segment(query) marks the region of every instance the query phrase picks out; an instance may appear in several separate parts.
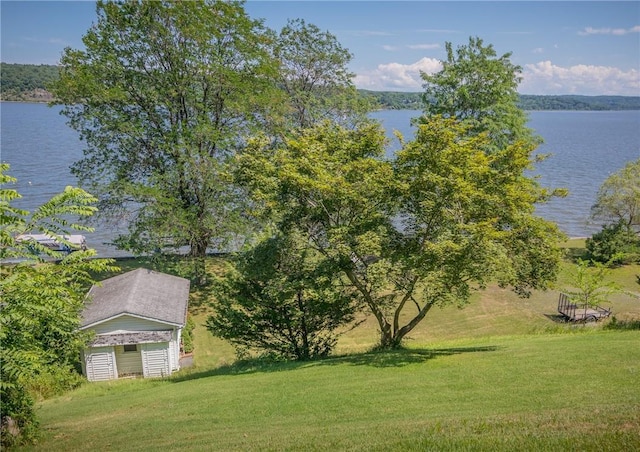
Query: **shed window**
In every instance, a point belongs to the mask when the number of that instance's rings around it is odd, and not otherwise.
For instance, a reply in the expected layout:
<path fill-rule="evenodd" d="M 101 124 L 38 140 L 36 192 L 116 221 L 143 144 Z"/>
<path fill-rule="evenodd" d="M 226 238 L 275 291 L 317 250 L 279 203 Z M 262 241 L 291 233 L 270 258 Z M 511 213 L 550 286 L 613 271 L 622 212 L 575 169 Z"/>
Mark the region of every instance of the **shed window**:
<path fill-rule="evenodd" d="M 137 345 L 135 344 L 131 344 L 127 345 L 124 345 L 124 352 L 137 352 Z"/>

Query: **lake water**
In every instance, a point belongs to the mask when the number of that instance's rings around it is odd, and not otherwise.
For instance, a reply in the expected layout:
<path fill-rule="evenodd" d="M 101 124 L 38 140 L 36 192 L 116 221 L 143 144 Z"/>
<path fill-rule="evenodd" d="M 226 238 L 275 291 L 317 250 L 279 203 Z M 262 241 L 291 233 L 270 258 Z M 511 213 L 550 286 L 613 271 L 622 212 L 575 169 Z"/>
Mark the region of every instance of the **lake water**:
<path fill-rule="evenodd" d="M 558 223 L 561 229 L 570 236 L 588 236 L 600 229 L 600 225 L 588 224 L 589 213 L 599 187 L 606 178 L 629 162 L 640 158 L 640 111 L 592 112 L 547 111 L 530 113 L 530 125 L 545 141 L 537 152 L 553 154 L 550 158 L 538 165 L 535 171 L 544 186 L 569 188 L 569 197 L 554 200 L 537 208 L 540 215 Z M 19 179 L 15 187 L 24 197 L 13 204 L 17 207 L 32 210 L 63 190 L 65 186 L 78 184 L 68 169 L 72 163 L 82 157 L 83 144 L 75 132 L 66 125 L 66 118 L 59 115 L 60 108 L 38 104 L 1 102 L 0 107 L 0 160 L 11 165 L 9 174 Z M 371 117 L 381 120 L 391 138 L 393 129 L 401 131 L 406 139 L 410 139 L 412 132 L 409 120 L 419 115 L 420 111 L 399 110 L 374 112 Z M 86 234 L 89 245 L 97 250 L 101 256 L 121 256 L 126 254 L 104 244 L 113 237 L 113 231 L 101 226 L 95 233 Z M 389 152 L 398 148 L 397 141 L 393 140 Z"/>

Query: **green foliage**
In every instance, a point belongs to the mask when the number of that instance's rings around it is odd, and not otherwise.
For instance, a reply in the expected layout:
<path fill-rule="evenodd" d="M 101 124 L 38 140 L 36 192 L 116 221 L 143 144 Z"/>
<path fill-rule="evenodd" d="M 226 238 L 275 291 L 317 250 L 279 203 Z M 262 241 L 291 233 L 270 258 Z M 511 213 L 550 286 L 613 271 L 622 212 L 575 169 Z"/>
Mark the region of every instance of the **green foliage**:
<path fill-rule="evenodd" d="M 358 90 L 361 95 L 370 100 L 377 109 L 388 110 L 403 110 L 401 109 L 420 110 L 423 106 L 422 93 L 416 92 L 377 91 L 363 90 Z"/>
<path fill-rule="evenodd" d="M 379 324 L 382 347 L 396 347 L 434 306 L 466 303 L 474 289 L 496 279 L 525 295 L 532 289 L 545 287 L 555 279 L 560 255 L 557 245 L 560 235 L 557 227 L 533 215 L 534 203 L 545 196 L 544 191 L 522 173 L 531 165 L 533 145 L 519 143 L 487 154 L 488 138 L 483 134 L 469 137 L 469 125 L 437 116 L 425 119 L 419 126 L 415 140 L 404 144 L 395 161 L 383 161 L 384 133 L 377 125 L 367 125 L 349 130 L 327 123 L 308 130 L 275 150 L 265 141 L 254 140 L 240 159 L 240 180 L 252 193 L 254 201 L 264 208 L 263 214 L 274 221 L 279 229 L 300 231 L 309 247 L 318 251 L 337 274 L 341 274 Z"/>
<path fill-rule="evenodd" d="M 54 93 L 64 107 L 63 112 L 88 145 L 84 158 L 73 166 L 73 172 L 100 197 L 100 213 L 127 222 L 129 230 L 115 241 L 119 247 L 137 253 L 172 253 L 186 246 L 193 258 L 197 283 L 204 277 L 203 260 L 206 252 L 236 250 L 255 225 L 247 214 L 246 198 L 230 178 L 234 155 L 242 150 L 246 137 L 262 129 L 275 138 L 326 117 L 360 116 L 362 105 L 345 67 L 352 56 L 338 44 L 334 36 L 300 20 L 288 22 L 279 35 L 265 28 L 262 21 L 249 19 L 241 2 L 204 0 L 189 2 L 98 2 L 96 24 L 83 36 L 84 50 L 66 49 L 62 58 L 60 80 L 53 85 Z"/>
<path fill-rule="evenodd" d="M 623 168 L 606 179 L 599 189 L 595 203 L 591 209 L 592 219 L 605 221 L 602 230 L 587 240 L 586 245 L 590 258 L 596 261 L 612 265 L 626 264 L 632 262 L 637 262 L 640 256 L 640 159 L 629 163 Z"/>
<path fill-rule="evenodd" d="M 610 274 L 610 270 L 604 265 L 600 263 L 583 260 L 579 260 L 569 279 L 569 287 L 564 287 L 563 292 L 567 294 L 571 302 L 579 306 L 589 306 L 593 307 L 597 306 L 610 304 L 610 298 L 612 295 L 625 292 L 621 286 L 615 282 L 607 279 Z"/>
<path fill-rule="evenodd" d="M 524 110 L 590 110 L 594 111 L 611 110 L 640 110 L 640 96 L 592 96 L 570 95 L 519 95 L 518 106 Z"/>
<path fill-rule="evenodd" d="M 602 230 L 586 240 L 586 248 L 588 252 L 588 259 L 608 265 L 623 265 L 636 262 L 640 262 L 640 238 L 637 233 L 631 230 L 623 220 L 617 223 L 603 226 Z"/>
<path fill-rule="evenodd" d="M 51 65 L 36 65 L 16 64 L 0 63 L 0 93 L 2 101 L 13 100 L 30 100 L 36 97 L 36 91 L 40 91 L 41 100 L 49 100 L 44 96 L 44 91 L 48 88 L 51 83 L 58 79 L 59 75 L 59 67 Z"/>
<path fill-rule="evenodd" d="M 618 320 L 616 316 L 612 316 L 611 320 L 604 327 L 605 330 L 640 330 L 640 319 Z"/>
<path fill-rule="evenodd" d="M 214 335 L 228 340 L 239 348 L 256 349 L 271 355 L 287 359 L 304 360 L 327 356 L 335 345 L 337 329 L 352 322 L 356 306 L 351 291 L 343 286 L 318 253 L 304 245 L 296 233 L 264 240 L 237 260 L 235 272 L 229 272 L 220 291 L 214 306 L 215 313 L 207 320 L 207 327 Z"/>
<path fill-rule="evenodd" d="M 278 84 L 284 92 L 288 108 L 285 114 L 288 119 L 285 123 L 285 132 L 311 126 L 327 119 L 343 122 L 347 124 L 363 120 L 369 106 L 364 97 L 359 95 L 352 81 L 354 75 L 347 70 L 352 57 L 348 50 L 342 47 L 334 35 L 300 19 L 288 21 L 275 40 L 274 53 L 280 64 Z"/>
<path fill-rule="evenodd" d="M 97 2 L 97 23 L 83 36 L 84 50 L 66 49 L 62 58 L 60 80 L 53 86 L 55 95 L 65 107 L 63 112 L 87 144 L 85 158 L 74 165 L 73 172 L 99 195 L 101 213 L 128 222 L 129 232 L 117 240 L 118 246 L 135 252 L 172 251 L 188 246 L 190 256 L 201 259 L 209 249 L 223 250 L 244 230 L 246 218 L 241 215 L 243 198 L 228 178 L 228 161 L 242 143 L 242 138 L 275 114 L 271 109 L 280 107 L 272 81 L 277 73 L 275 63 L 266 46 L 271 41 L 260 22 L 251 20 L 238 2 L 202 1 L 198 2 Z"/>
<path fill-rule="evenodd" d="M 193 334 L 194 336 L 195 323 L 192 317 L 188 316 L 185 326 L 182 331 L 182 351 L 185 353 L 192 353 L 194 350 L 194 339 Z"/>
<path fill-rule="evenodd" d="M 598 111 L 607 110 L 640 110 L 640 96 L 592 96 L 570 95 L 529 95 L 519 94 L 517 103 L 518 107 L 526 111 L 549 110 L 570 110 L 589 111 L 594 110 Z M 419 92 L 373 91 L 359 89 L 359 94 L 371 100 L 376 108 L 384 110 L 406 109 L 419 110 L 424 107 L 424 94 Z"/>
<path fill-rule="evenodd" d="M 86 230 L 74 218 L 91 216 L 96 209 L 91 205 L 96 199 L 82 190 L 70 187 L 34 211 L 32 215 L 11 205 L 12 201 L 20 197 L 16 191 L 3 186 L 16 181 L 5 173 L 10 166 L 0 163 L 0 225 L 0 259 L 4 260 L 0 268 L 0 356 L 2 363 L 0 370 L 0 404 L 2 415 L 2 445 L 34 439 L 36 423 L 31 390 L 43 396 L 74 385 L 78 381 L 69 375 L 78 359 L 78 352 L 87 339 L 78 329 L 86 292 L 94 281 L 92 275 L 96 272 L 111 270 L 110 261 L 94 259 L 95 250 L 75 251 L 62 259 L 56 252 L 37 244 L 15 240 L 19 234 L 30 232 L 44 233 L 63 241 L 62 235 L 73 229 Z"/>
<path fill-rule="evenodd" d="M 608 177 L 603 183 L 599 189 L 595 204 L 591 207 L 592 218 L 604 220 L 607 223 L 623 222 L 628 229 L 640 234 L 640 159 L 627 163 L 625 167 Z"/>
<path fill-rule="evenodd" d="M 37 65 L 1 63 L 0 78 L 1 94 L 2 100 L 8 101 L 27 100 L 50 100 L 46 92 L 51 84 L 59 78 L 60 67 L 53 65 Z M 519 95 L 518 105 L 521 109 L 529 111 L 540 110 L 640 110 L 640 96 L 592 96 L 570 95 Z M 358 89 L 358 94 L 368 100 L 372 109 L 405 109 L 418 110 L 423 108 L 423 94 L 419 92 L 375 91 Z M 43 93 L 34 93 L 34 90 L 41 90 Z"/>
<path fill-rule="evenodd" d="M 41 400 L 47 399 L 57 395 L 60 395 L 68 391 L 79 387 L 85 380 L 83 376 L 72 366 L 76 363 L 70 360 L 72 365 L 66 364 L 61 364 L 53 363 L 45 368 L 35 375 L 31 376 L 25 383 L 27 389 L 36 399 Z M 81 364 L 77 362 L 78 367 Z"/>
<path fill-rule="evenodd" d="M 491 141 L 491 146 L 500 149 L 517 141 L 535 141 L 532 131 L 526 127 L 527 116 L 517 105 L 518 100 L 517 87 L 521 79 L 521 68 L 511 63 L 510 52 L 498 57 L 492 45 L 485 46 L 482 39 L 470 37 L 467 45 L 460 46 L 455 50 L 450 42 L 446 42 L 447 60 L 442 62 L 443 70 L 431 75 L 423 73 L 424 86 L 424 115 L 428 118 L 439 115 L 449 118 L 455 118 L 466 124 L 471 134 L 487 133 Z"/>

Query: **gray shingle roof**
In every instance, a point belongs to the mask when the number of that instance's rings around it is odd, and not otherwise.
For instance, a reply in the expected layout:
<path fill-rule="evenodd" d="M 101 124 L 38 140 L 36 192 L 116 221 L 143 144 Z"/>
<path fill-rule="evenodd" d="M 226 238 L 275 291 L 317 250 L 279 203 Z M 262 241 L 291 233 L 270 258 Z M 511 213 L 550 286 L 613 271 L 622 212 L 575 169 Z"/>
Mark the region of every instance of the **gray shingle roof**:
<path fill-rule="evenodd" d="M 88 299 L 83 312 L 81 328 L 89 326 L 123 314 L 128 314 L 177 325 L 184 325 L 186 319 L 190 282 L 183 278 L 141 268 L 105 280 L 91 288 L 88 294 Z"/>
<path fill-rule="evenodd" d="M 147 332 L 128 333 L 99 335 L 89 344 L 93 347 L 106 346 L 123 345 L 136 344 L 169 342 L 172 338 L 172 331 L 149 331 Z"/>

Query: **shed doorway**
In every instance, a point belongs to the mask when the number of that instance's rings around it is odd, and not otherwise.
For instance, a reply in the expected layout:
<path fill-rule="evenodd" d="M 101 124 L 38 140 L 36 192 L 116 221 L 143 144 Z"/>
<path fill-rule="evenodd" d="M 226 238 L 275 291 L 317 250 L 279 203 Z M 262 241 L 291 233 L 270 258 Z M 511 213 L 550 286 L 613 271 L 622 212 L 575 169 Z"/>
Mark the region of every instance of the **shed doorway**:
<path fill-rule="evenodd" d="M 141 349 L 140 345 L 136 344 L 129 345 L 118 345 L 114 347 L 119 378 L 135 376 L 143 376 L 143 371 Z"/>

